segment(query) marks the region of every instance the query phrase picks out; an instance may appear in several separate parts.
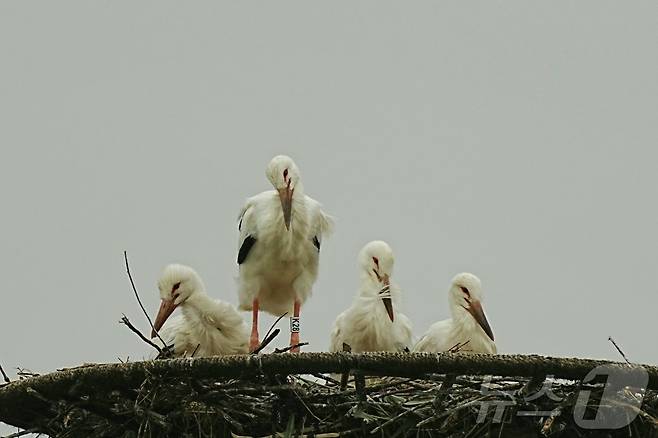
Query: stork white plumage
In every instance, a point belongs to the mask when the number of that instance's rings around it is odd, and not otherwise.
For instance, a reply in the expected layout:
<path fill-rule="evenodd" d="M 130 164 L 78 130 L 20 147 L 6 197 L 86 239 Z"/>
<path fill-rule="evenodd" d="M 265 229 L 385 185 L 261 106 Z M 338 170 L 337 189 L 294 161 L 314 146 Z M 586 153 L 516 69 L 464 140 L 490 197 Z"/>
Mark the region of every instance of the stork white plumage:
<path fill-rule="evenodd" d="M 332 352 L 343 351 L 343 343 L 348 344 L 353 352 L 384 351 L 401 351 L 411 347 L 412 330 L 410 320 L 397 310 L 400 304 L 400 288 L 389 280 L 392 275 L 394 260 L 393 251 L 388 244 L 382 241 L 374 241 L 365 245 L 359 254 L 358 261 L 361 271 L 360 285 L 358 293 L 350 307 L 339 315 L 335 321 L 330 340 L 330 348 Z"/>
<path fill-rule="evenodd" d="M 196 350 L 195 356 L 208 356 L 247 353 L 249 337 L 248 328 L 241 316 L 231 304 L 209 297 L 200 276 L 190 267 L 172 263 L 165 268 L 158 282 L 158 286 L 162 301 L 154 323 L 154 329 L 151 334 L 152 338 L 156 336 L 155 329 L 169 346 L 173 343 L 175 356 L 191 355 Z M 181 307 L 181 314 L 172 319 L 167 319 L 177 307 Z"/>
<path fill-rule="evenodd" d="M 452 318 L 438 322 L 432 325 L 414 347 L 414 351 L 435 352 L 446 352 L 456 345 L 465 345 L 459 352 L 496 354 L 497 351 L 492 330 L 486 317 L 482 305 L 482 289 L 480 279 L 471 273 L 461 273 L 453 278 L 449 293 L 449 300 Z"/>
<path fill-rule="evenodd" d="M 322 239 L 332 228 L 331 218 L 322 211 L 320 203 L 305 195 L 298 167 L 290 157 L 280 155 L 273 158 L 267 166 L 266 175 L 275 189 L 263 192 L 248 199 L 242 209 L 239 218 L 239 249 L 237 261 L 239 265 L 239 295 L 240 309 L 252 311 L 252 330 L 250 344 L 252 350 L 259 345 L 258 326 L 258 313 L 261 309 L 278 317 L 286 312 L 292 315 L 290 345 L 299 344 L 299 316 L 301 307 L 309 297 L 318 274 L 319 256 Z"/>

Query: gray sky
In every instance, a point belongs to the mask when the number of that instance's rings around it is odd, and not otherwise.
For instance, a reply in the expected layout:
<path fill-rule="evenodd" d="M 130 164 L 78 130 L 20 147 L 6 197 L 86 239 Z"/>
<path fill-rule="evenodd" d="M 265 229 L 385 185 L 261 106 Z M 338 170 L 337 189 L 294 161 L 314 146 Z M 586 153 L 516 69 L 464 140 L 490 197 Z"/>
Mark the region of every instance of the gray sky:
<path fill-rule="evenodd" d="M 656 275 L 658 156 L 658 4 L 654 1 L 594 1 L 578 2 L 276 2 L 23 2 L 0 2 L 0 191 L 3 207 L 0 231 L 0 265 L 4 274 L 0 310 L 0 362 L 13 378 L 17 365 L 41 372 L 88 362 L 116 361 L 117 356 L 138 359 L 151 351 L 118 322 L 122 312 L 147 330 L 124 273 L 122 250 L 128 249 L 139 290 L 151 314 L 157 311 L 156 278 L 164 265 L 177 260 L 197 268 L 212 295 L 236 303 L 237 212 L 246 197 L 269 188 L 263 169 L 271 157 L 282 152 L 292 156 L 301 168 L 307 193 L 319 200 L 336 219 L 335 235 L 323 243 L 320 278 L 302 313 L 302 339 L 311 342 L 310 350 L 325 350 L 333 318 L 350 304 L 357 286 L 356 253 L 371 239 L 388 240 L 396 254 L 396 280 L 402 286 L 404 305 L 418 337 L 433 322 L 448 316 L 447 289 L 452 275 L 469 270 L 483 279 L 486 309 L 500 352 L 620 359 L 606 338 L 612 334 L 633 361 L 658 363 L 655 332 L 658 282 Z"/>

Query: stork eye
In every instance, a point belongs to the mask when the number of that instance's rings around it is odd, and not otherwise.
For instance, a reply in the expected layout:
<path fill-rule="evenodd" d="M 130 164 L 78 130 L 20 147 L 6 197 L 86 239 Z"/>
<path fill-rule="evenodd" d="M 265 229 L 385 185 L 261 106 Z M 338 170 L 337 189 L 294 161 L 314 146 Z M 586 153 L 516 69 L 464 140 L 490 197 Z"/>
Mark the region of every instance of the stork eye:
<path fill-rule="evenodd" d="M 466 287 L 460 286 L 462 292 L 465 294 L 470 297 L 470 293 L 468 289 Z"/>
<path fill-rule="evenodd" d="M 288 175 L 288 169 L 285 169 L 283 173 L 284 180 L 285 179 L 286 179 Z"/>
<path fill-rule="evenodd" d="M 379 266 L 379 259 L 376 257 L 372 257 L 373 261 L 378 268 Z"/>
<path fill-rule="evenodd" d="M 179 289 L 179 288 L 181 284 L 181 282 L 178 282 L 174 284 L 172 288 L 172 293 Z"/>

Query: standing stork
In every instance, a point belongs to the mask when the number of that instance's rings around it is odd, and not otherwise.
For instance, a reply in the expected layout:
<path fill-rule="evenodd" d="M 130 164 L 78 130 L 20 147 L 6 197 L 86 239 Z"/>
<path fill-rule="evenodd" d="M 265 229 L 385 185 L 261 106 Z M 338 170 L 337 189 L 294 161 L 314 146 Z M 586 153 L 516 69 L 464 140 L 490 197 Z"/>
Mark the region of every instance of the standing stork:
<path fill-rule="evenodd" d="M 322 211 L 320 203 L 305 195 L 299 170 L 291 158 L 281 155 L 273 158 L 267 166 L 266 175 L 274 188 L 247 199 L 239 215 L 239 250 L 237 260 L 239 267 L 239 309 L 252 311 L 252 326 L 250 346 L 253 351 L 259 344 L 258 315 L 260 310 L 279 316 L 287 312 L 292 315 L 290 322 L 291 337 L 289 345 L 297 345 L 299 341 L 299 322 L 300 308 L 311 294 L 318 273 L 319 255 L 323 235 L 332 229 L 332 219 Z"/>
<path fill-rule="evenodd" d="M 199 275 L 190 267 L 172 263 L 165 268 L 158 282 L 158 287 L 162 301 L 154 323 L 151 337 L 155 338 L 157 330 L 168 346 L 173 343 L 175 356 L 192 355 L 207 356 L 247 353 L 249 336 L 247 326 L 238 312 L 231 304 L 209 297 Z M 182 313 L 172 320 L 167 319 L 177 307 L 181 308 Z"/>
<path fill-rule="evenodd" d="M 454 347 L 462 345 L 461 352 L 497 354 L 497 350 L 494 341 L 494 335 L 486 317 L 481 303 L 482 299 L 482 289 L 480 279 L 471 273 L 461 273 L 453 278 L 449 293 L 449 299 L 452 318 L 434 323 L 414 347 L 414 351 L 435 352 L 442 352 L 450 350 Z"/>
<path fill-rule="evenodd" d="M 398 286 L 390 281 L 393 269 L 394 259 L 392 250 L 388 244 L 382 241 L 374 241 L 365 245 L 359 254 L 358 260 L 361 270 L 361 280 L 358 293 L 351 306 L 337 317 L 331 334 L 330 347 L 331 352 L 343 351 L 343 344 L 349 345 L 352 352 L 385 351 L 402 351 L 411 347 L 412 328 L 410 320 L 403 314 L 396 310 L 400 303 L 400 290 Z"/>

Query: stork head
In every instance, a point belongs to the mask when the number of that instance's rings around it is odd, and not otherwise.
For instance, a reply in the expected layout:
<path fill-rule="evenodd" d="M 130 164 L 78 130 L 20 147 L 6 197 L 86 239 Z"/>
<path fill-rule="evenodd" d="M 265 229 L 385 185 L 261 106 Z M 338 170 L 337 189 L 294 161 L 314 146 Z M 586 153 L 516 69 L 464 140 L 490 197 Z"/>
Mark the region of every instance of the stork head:
<path fill-rule="evenodd" d="M 371 281 L 379 285 L 383 304 L 391 321 L 394 322 L 394 315 L 390 287 L 390 278 L 393 272 L 394 260 L 393 252 L 391 248 L 386 242 L 380 241 L 372 241 L 365 245 L 362 249 L 359 255 L 359 263 L 364 272 L 365 276 Z"/>
<path fill-rule="evenodd" d="M 301 183 L 300 172 L 293 160 L 289 157 L 284 155 L 278 155 L 273 158 L 268 165 L 266 170 L 266 174 L 273 187 L 278 191 L 283 212 L 284 222 L 287 230 L 290 230 L 290 226 L 292 210 L 292 200 L 295 189 L 300 193 Z"/>
<path fill-rule="evenodd" d="M 156 332 L 160 329 L 168 318 L 176 308 L 187 300 L 199 290 L 203 289 L 203 284 L 197 273 L 190 267 L 178 264 L 169 264 L 163 271 L 158 282 L 159 293 L 162 301 L 157 315 L 154 322 L 154 329 L 151 333 L 152 338 L 156 336 Z"/>
<path fill-rule="evenodd" d="M 494 335 L 486 317 L 482 305 L 482 290 L 481 283 L 478 277 L 469 273 L 460 273 L 453 278 L 450 291 L 450 300 L 454 312 L 462 312 L 466 313 L 472 317 L 492 341 L 494 341 Z"/>

